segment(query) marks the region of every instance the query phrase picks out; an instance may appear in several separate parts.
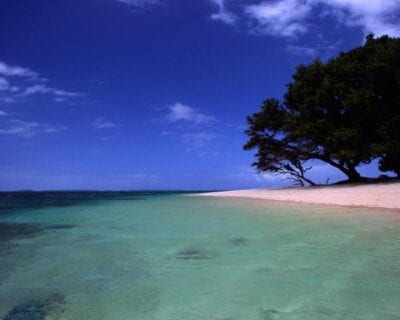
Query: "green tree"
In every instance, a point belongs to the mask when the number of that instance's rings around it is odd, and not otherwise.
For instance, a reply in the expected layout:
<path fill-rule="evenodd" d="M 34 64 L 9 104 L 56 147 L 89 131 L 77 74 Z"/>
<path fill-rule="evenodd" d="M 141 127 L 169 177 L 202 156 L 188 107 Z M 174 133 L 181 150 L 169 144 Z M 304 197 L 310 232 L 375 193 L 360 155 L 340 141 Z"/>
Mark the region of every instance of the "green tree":
<path fill-rule="evenodd" d="M 303 169 L 309 160 L 320 160 L 340 170 L 347 176 L 349 181 L 358 181 L 362 179 L 356 167 L 369 163 L 376 158 L 380 158 L 380 170 L 400 173 L 400 39 L 384 36 L 376 39 L 370 34 L 363 46 L 339 55 L 325 63 L 318 59 L 309 65 L 298 66 L 292 82 L 287 85 L 287 91 L 281 103 L 276 99 L 268 99 L 262 104 L 261 111 L 247 117 L 248 127 L 246 133 L 250 138 L 244 146 L 245 150 L 257 149 L 257 161 L 253 164 L 258 170 L 286 174 L 298 181 L 314 184 L 304 176 L 310 168 Z"/>

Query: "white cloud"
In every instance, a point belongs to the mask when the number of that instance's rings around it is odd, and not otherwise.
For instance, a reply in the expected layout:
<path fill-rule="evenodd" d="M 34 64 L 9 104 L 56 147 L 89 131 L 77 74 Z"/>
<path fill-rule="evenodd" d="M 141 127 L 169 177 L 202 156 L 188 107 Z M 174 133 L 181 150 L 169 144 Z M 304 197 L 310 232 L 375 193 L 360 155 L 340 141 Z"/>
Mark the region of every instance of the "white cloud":
<path fill-rule="evenodd" d="M 6 78 L 1 78 L 0 76 L 0 91 L 8 90 L 9 86 L 9 84 L 8 80 L 4 79 Z"/>
<path fill-rule="evenodd" d="M 167 130 L 161 131 L 161 136 L 173 136 L 178 138 L 182 142 L 186 149 L 186 151 L 195 151 L 199 155 L 207 153 L 208 154 L 212 154 L 216 153 L 209 149 L 210 147 L 210 142 L 218 136 L 214 133 L 209 131 L 200 131 L 199 128 L 208 127 L 216 122 L 215 118 L 209 115 L 203 113 L 187 105 L 178 102 L 168 107 L 169 111 L 165 118 L 169 123 L 179 123 L 179 125 L 175 125 L 173 130 Z"/>
<path fill-rule="evenodd" d="M 365 33 L 372 32 L 379 37 L 384 34 L 388 34 L 392 36 L 400 36 L 400 24 L 398 19 L 400 12 L 400 0 L 333 0 L 314 0 L 314 1 L 326 6 L 328 11 L 330 9 L 338 18 L 343 23 L 349 26 L 360 26 Z"/>
<path fill-rule="evenodd" d="M 312 8 L 309 3 L 301 0 L 282 0 L 278 1 L 274 1 L 264 2 L 259 4 L 247 6 L 246 13 L 257 22 L 257 28 L 264 33 L 274 36 L 290 37 L 294 37 L 304 33 L 308 30 L 308 28 L 304 20 L 310 13 Z"/>
<path fill-rule="evenodd" d="M 278 37 L 296 37 L 309 31 L 312 24 L 312 18 L 330 16 L 335 18 L 341 23 L 348 26 L 361 28 L 364 33 L 372 32 L 378 36 L 385 34 L 396 36 L 400 36 L 400 24 L 397 19 L 400 13 L 400 0 L 291 0 L 274 0 L 247 6 L 245 10 L 248 15 L 256 22 L 256 29 L 266 34 Z"/>
<path fill-rule="evenodd" d="M 64 126 L 55 126 L 47 124 L 34 122 L 30 122 L 19 120 L 12 119 L 6 124 L 0 127 L 0 135 L 15 135 L 26 138 L 30 138 L 42 133 L 53 133 L 65 130 L 67 128 Z"/>
<path fill-rule="evenodd" d="M 236 20 L 236 16 L 232 13 L 227 10 L 225 4 L 225 0 L 211 0 L 211 2 L 218 8 L 217 12 L 211 15 L 211 19 L 224 22 L 225 23 L 230 25 L 234 24 Z"/>
<path fill-rule="evenodd" d="M 13 66 L 9 65 L 4 62 L 0 61 L 0 74 L 7 76 L 22 77 L 24 77 L 32 79 L 39 79 L 39 74 L 27 68 L 25 68 L 17 66 Z"/>
<path fill-rule="evenodd" d="M 59 89 L 57 89 L 41 84 L 35 84 L 24 89 L 24 91 L 19 94 L 19 96 L 24 97 L 25 97 L 37 94 L 51 94 L 57 97 L 78 97 L 82 95 L 81 93 L 67 91 Z"/>
<path fill-rule="evenodd" d="M 11 86 L 9 82 L 6 78 L 0 77 L 0 91 L 7 91 L 14 92 L 18 91 L 18 87 L 16 86 Z"/>
<path fill-rule="evenodd" d="M 187 105 L 178 102 L 169 106 L 169 112 L 167 116 L 167 120 L 171 122 L 184 121 L 190 122 L 198 124 L 210 124 L 215 122 L 215 118 L 202 113 L 191 107 Z"/>
<path fill-rule="evenodd" d="M 0 116 L 6 116 L 9 114 L 7 112 L 0 110 Z"/>
<path fill-rule="evenodd" d="M 114 128 L 118 126 L 114 123 L 110 121 L 109 121 L 103 117 L 99 117 L 95 119 L 92 124 L 92 127 L 96 129 L 99 129 Z"/>
<path fill-rule="evenodd" d="M 400 14 L 400 0 L 272 0 L 250 1 L 210 0 L 202 0 L 210 2 L 216 8 L 216 12 L 211 15 L 211 19 L 221 21 L 230 25 L 234 25 L 241 21 L 246 25 L 250 25 L 252 31 L 260 32 L 272 36 L 288 38 L 295 38 L 312 31 L 316 30 L 315 20 L 329 16 L 334 18 L 343 25 L 360 28 L 365 34 L 371 32 L 378 36 L 385 34 L 393 36 L 400 36 L 400 23 L 398 18 Z M 165 3 L 168 1 L 154 0 L 112 0 L 139 8 L 155 4 Z"/>
<path fill-rule="evenodd" d="M 12 66 L 0 61 L 0 101 L 8 103 L 12 103 L 24 98 L 40 94 L 46 94 L 52 96 L 56 102 L 65 102 L 72 98 L 83 96 L 83 93 L 69 91 L 52 87 L 43 83 L 47 80 L 39 76 L 40 74 L 29 69 L 17 66 Z M 18 86 L 12 84 L 17 82 Z"/>

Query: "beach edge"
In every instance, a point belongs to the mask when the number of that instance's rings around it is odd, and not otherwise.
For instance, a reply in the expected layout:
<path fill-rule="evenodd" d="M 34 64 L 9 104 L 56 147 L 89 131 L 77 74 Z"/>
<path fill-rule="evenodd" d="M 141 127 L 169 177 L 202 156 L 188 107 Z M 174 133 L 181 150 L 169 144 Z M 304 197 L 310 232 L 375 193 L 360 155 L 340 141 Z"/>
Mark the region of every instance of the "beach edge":
<path fill-rule="evenodd" d="M 381 208 L 386 209 L 395 209 L 400 210 L 400 182 L 391 182 L 389 183 L 346 185 L 336 185 L 312 187 L 297 187 L 273 189 L 249 189 L 213 192 L 209 192 L 197 194 L 196 196 L 207 197 L 242 198 L 301 203 L 310 204 L 333 205 L 359 207 Z"/>

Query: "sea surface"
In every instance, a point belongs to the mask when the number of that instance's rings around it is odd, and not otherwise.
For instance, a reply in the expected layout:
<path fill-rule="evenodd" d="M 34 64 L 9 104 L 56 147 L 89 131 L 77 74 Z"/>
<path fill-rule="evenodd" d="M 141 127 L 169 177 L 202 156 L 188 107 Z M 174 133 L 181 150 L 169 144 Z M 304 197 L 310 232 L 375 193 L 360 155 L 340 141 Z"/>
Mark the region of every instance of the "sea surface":
<path fill-rule="evenodd" d="M 19 192 L 0 194 L 0 319 L 13 320 L 69 319 L 74 320 L 281 320 L 321 320 L 325 319 L 350 320 L 400 320 L 400 212 L 375 209 L 306 205 L 250 200 L 198 197 L 183 193 L 143 192 Z"/>

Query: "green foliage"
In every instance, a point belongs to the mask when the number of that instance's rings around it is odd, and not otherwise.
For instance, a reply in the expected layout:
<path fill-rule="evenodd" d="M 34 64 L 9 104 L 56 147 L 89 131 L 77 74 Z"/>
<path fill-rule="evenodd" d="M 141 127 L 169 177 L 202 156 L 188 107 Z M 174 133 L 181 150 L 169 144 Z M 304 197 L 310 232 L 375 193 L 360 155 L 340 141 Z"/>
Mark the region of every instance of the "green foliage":
<path fill-rule="evenodd" d="M 318 59 L 309 65 L 298 66 L 292 82 L 287 85 L 287 91 L 282 102 L 275 99 L 268 99 L 262 104 L 261 111 L 246 118 L 249 126 L 245 133 L 250 137 L 244 148 L 247 150 L 257 149 L 255 166 L 258 170 L 289 174 L 293 168 L 296 177 L 307 182 L 302 167 L 308 160 L 317 159 L 325 162 L 344 172 L 352 182 L 361 178 L 356 169 L 359 165 L 368 163 L 379 157 L 381 170 L 394 172 L 400 175 L 400 39 L 384 36 L 376 39 L 369 34 L 364 45 L 339 55 L 325 63 Z"/>

